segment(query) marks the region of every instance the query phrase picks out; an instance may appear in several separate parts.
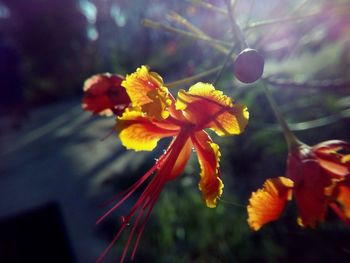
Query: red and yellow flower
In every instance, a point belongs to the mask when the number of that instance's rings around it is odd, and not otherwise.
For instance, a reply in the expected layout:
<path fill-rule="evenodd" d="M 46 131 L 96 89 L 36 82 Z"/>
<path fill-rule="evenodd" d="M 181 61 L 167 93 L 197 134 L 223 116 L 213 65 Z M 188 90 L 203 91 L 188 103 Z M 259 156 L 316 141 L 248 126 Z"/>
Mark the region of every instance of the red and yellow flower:
<path fill-rule="evenodd" d="M 347 226 L 350 226 L 350 154 L 344 154 L 350 150 L 350 144 L 346 142 L 337 140 L 331 140 L 316 145 L 312 147 L 300 143 L 298 147 L 292 149 L 288 157 L 286 177 L 279 177 L 266 180 L 262 188 L 252 193 L 247 210 L 248 210 L 248 224 L 254 230 L 258 230 L 267 223 L 278 219 L 283 211 L 288 200 L 294 197 L 299 213 L 298 224 L 303 227 L 310 227 L 314 228 L 318 222 L 324 221 L 328 208 L 332 209 Z"/>
<path fill-rule="evenodd" d="M 115 115 L 119 116 L 124 112 L 125 108 L 130 105 L 130 99 L 125 90 L 121 85 L 121 84 L 125 77 L 118 75 L 114 75 L 107 73 L 95 75 L 86 80 L 84 84 L 84 93 L 83 102 L 82 106 L 85 111 L 90 111 L 94 114 L 109 116 Z"/>
<path fill-rule="evenodd" d="M 148 183 L 139 198 L 125 217 L 121 226 L 115 237 L 99 258 L 98 263 L 102 260 L 117 240 L 127 225 L 133 223 L 121 260 L 123 262 L 136 230 L 137 236 L 132 254 L 133 259 L 146 223 L 157 200 L 165 184 L 169 181 L 177 178 L 184 169 L 194 147 L 201 169 L 198 187 L 207 206 L 211 208 L 215 208 L 223 190 L 223 184 L 220 178 L 219 163 L 220 156 L 219 147 L 203 129 L 210 129 L 220 136 L 241 134 L 247 124 L 249 115 L 246 107 L 225 95 L 210 84 L 200 82 L 190 87 L 188 91 L 180 90 L 176 101 L 164 85 L 162 78 L 156 72 L 150 72 L 148 66 L 141 66 L 136 72 L 126 76 L 125 80 L 121 84 L 130 98 L 131 104 L 117 119 L 117 129 L 122 144 L 128 149 L 139 151 L 152 151 L 156 146 L 159 140 L 166 137 L 172 137 L 172 141 L 163 155 L 159 158 L 151 169 L 147 172 L 134 184 L 121 195 L 120 200 L 99 219 L 97 223 L 99 223 L 122 204 L 126 200 L 142 185 Z"/>

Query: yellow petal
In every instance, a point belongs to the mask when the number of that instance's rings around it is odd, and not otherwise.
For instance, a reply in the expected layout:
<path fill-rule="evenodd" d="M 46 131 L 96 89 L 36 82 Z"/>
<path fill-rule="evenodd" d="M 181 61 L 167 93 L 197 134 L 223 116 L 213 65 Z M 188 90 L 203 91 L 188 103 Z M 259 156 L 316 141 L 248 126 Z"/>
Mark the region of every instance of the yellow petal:
<path fill-rule="evenodd" d="M 203 131 L 199 131 L 192 136 L 192 141 L 194 146 L 197 153 L 198 159 L 200 165 L 201 171 L 200 175 L 201 179 L 199 183 L 199 189 L 201 190 L 203 198 L 206 202 L 206 205 L 211 208 L 216 207 L 218 199 L 221 197 L 223 190 L 224 185 L 219 177 L 220 176 L 219 169 L 219 163 L 220 157 L 219 146 L 212 141 L 208 134 Z"/>
<path fill-rule="evenodd" d="M 342 163 L 346 164 L 344 163 L 350 163 L 350 154 L 348 154 L 343 156 L 342 155 L 341 162 Z"/>
<path fill-rule="evenodd" d="M 293 181 L 285 177 L 279 177 L 277 178 L 269 179 L 265 181 L 263 187 L 252 193 L 247 209 L 248 215 L 248 223 L 251 228 L 256 231 L 260 229 L 264 225 L 267 223 L 278 219 L 284 208 L 286 203 L 291 197 L 291 190 L 293 186 Z"/>
<path fill-rule="evenodd" d="M 131 100 L 133 107 L 141 107 L 142 111 L 148 115 L 149 117 L 153 117 L 157 119 L 166 119 L 169 115 L 168 107 L 172 102 L 169 95 L 167 88 L 163 86 L 163 80 L 158 74 L 154 72 L 150 72 L 148 67 L 143 65 L 139 68 L 133 74 L 127 75 L 125 79 L 122 83 L 122 85 L 126 90 Z"/>
<path fill-rule="evenodd" d="M 177 100 L 175 105 L 176 109 L 184 111 L 184 116 L 191 122 L 198 126 L 198 129 L 209 128 L 215 131 L 219 136 L 239 134 L 242 132 L 247 124 L 249 118 L 249 114 L 247 110 L 247 107 L 239 103 L 233 103 L 230 97 L 224 95 L 222 91 L 216 90 L 213 85 L 199 82 L 191 87 L 188 92 L 181 90 L 179 91 Z"/>
<path fill-rule="evenodd" d="M 157 122 L 153 119 L 148 117 L 143 113 L 139 111 L 131 110 L 127 109 L 121 117 L 118 117 L 117 124 L 117 131 L 119 132 L 119 136 L 122 143 L 127 149 L 132 149 L 136 151 L 149 151 L 153 150 L 156 146 L 158 141 L 162 138 L 176 135 L 178 133 L 178 129 L 176 126 L 169 124 L 167 127 L 164 122 L 157 126 Z"/>

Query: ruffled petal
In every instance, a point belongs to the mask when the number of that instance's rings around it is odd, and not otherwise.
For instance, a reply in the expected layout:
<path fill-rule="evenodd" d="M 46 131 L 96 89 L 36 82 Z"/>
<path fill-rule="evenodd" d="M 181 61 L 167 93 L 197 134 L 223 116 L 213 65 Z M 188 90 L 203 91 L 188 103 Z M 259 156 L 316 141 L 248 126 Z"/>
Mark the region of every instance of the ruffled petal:
<path fill-rule="evenodd" d="M 222 195 L 223 189 L 223 184 L 220 178 L 219 167 L 219 160 L 221 155 L 219 151 L 219 146 L 212 141 L 208 134 L 203 131 L 199 131 L 194 134 L 191 138 L 197 154 L 201 170 L 200 176 L 199 189 L 201 190 L 203 198 L 206 202 L 206 205 L 211 208 L 216 207 L 218 198 Z"/>
<path fill-rule="evenodd" d="M 116 115 L 121 115 L 127 106 L 128 107 L 130 104 L 130 100 L 128 95 L 125 90 L 121 85 L 124 78 L 122 76 L 109 74 L 109 73 L 95 75 L 89 78 L 85 81 L 83 89 L 84 91 L 83 104 L 82 106 L 85 111 L 90 111 L 94 114 L 109 116 Z"/>
<path fill-rule="evenodd" d="M 158 141 L 162 138 L 177 135 L 179 128 L 171 123 L 162 122 L 157 125 L 159 123 L 153 119 L 148 117 L 143 113 L 139 111 L 127 109 L 121 117 L 118 117 L 117 124 L 117 131 L 119 132 L 119 136 L 122 143 L 127 149 L 132 149 L 136 151 L 149 151 L 153 150 L 156 146 Z"/>
<path fill-rule="evenodd" d="M 184 116 L 191 122 L 197 125 L 198 129 L 209 128 L 215 131 L 219 136 L 239 134 L 242 132 L 247 124 L 249 118 L 249 114 L 246 106 L 238 103 L 233 103 L 231 99 L 220 91 L 215 89 L 213 85 L 200 82 L 190 87 L 188 92 L 180 89 L 176 103 L 176 109 L 184 111 Z"/>
<path fill-rule="evenodd" d="M 293 185 L 293 181 L 285 177 L 279 177 L 266 180 L 262 188 L 259 189 L 255 192 L 253 192 L 249 200 L 249 204 L 247 208 L 248 216 L 248 223 L 251 228 L 256 231 L 260 229 L 264 225 L 279 218 L 285 206 L 287 201 L 291 198 L 291 194 Z"/>
<path fill-rule="evenodd" d="M 169 112 L 168 108 L 172 101 L 167 88 L 163 86 L 163 80 L 158 74 L 154 72 L 150 72 L 148 66 L 142 66 L 136 70 L 136 72 L 126 76 L 126 79 L 122 83 L 122 85 L 126 90 L 131 100 L 133 107 L 141 107 L 143 112 L 147 114 L 149 117 L 153 117 L 159 120 L 161 119 L 165 119 L 169 116 Z"/>

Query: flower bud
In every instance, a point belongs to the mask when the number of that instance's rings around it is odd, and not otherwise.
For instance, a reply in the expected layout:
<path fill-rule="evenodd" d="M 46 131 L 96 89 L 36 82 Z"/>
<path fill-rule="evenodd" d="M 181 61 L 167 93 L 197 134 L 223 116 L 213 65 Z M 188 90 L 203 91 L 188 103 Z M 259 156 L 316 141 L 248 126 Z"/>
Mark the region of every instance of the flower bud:
<path fill-rule="evenodd" d="M 240 52 L 240 53 L 237 57 L 234 63 L 234 74 L 236 78 L 240 81 L 244 83 L 252 83 L 259 79 L 262 76 L 264 68 L 264 58 L 259 54 L 257 50 L 249 48 L 247 48 Z"/>

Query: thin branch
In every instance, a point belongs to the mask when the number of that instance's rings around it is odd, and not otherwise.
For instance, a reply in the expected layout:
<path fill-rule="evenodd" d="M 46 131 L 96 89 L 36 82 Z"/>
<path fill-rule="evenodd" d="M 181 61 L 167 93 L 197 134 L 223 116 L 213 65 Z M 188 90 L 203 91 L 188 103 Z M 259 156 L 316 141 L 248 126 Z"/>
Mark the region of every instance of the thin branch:
<path fill-rule="evenodd" d="M 195 26 L 191 23 L 185 18 L 178 13 L 174 11 L 170 11 L 167 17 L 171 20 L 179 24 L 184 26 L 190 31 L 196 34 L 200 35 L 204 35 L 207 37 L 205 33 L 197 27 Z"/>
<path fill-rule="evenodd" d="M 165 86 L 169 88 L 175 87 L 184 84 L 189 83 L 195 81 L 212 74 L 218 72 L 222 67 L 223 66 L 219 66 L 215 67 L 206 71 L 199 73 L 190 77 L 185 78 L 172 82 L 166 83 Z"/>
<path fill-rule="evenodd" d="M 245 23 L 246 25 L 246 27 L 248 27 L 251 19 L 252 17 L 253 7 L 254 9 L 255 4 L 255 0 L 251 0 L 251 4 L 250 4 L 247 18 Z"/>
<path fill-rule="evenodd" d="M 217 82 L 218 82 L 222 75 L 227 65 L 230 60 L 232 61 L 232 57 L 233 53 L 236 48 L 236 45 L 233 45 L 229 53 L 226 57 L 224 62 L 213 83 L 214 87 L 215 86 Z"/>
<path fill-rule="evenodd" d="M 277 34 L 282 29 L 279 27 L 272 27 L 259 42 L 259 46 L 263 45 L 267 39 L 268 39 L 273 35 Z M 302 5 L 299 5 L 295 8 L 286 14 L 286 18 L 287 17 L 293 16 L 296 13 L 300 11 L 304 6 L 307 3 L 302 3 Z M 272 23 L 274 24 L 269 24 L 272 25 L 276 25 L 276 23 Z M 314 16 L 316 13 L 318 12 L 314 12 Z"/>
<path fill-rule="evenodd" d="M 285 120 L 278 105 L 274 99 L 268 86 L 264 84 L 263 83 L 262 87 L 268 101 L 279 124 L 282 129 L 283 133 L 288 145 L 288 147 L 291 151 L 291 149 L 297 147 L 300 143 L 296 136 L 294 134 L 289 127 L 289 126 Z"/>
<path fill-rule="evenodd" d="M 301 2 L 295 7 L 295 8 L 292 12 L 291 14 L 294 14 L 298 12 L 307 4 L 309 0 L 305 0 Z"/>
<path fill-rule="evenodd" d="M 264 81 L 271 85 L 281 87 L 303 88 L 307 88 L 307 89 L 311 88 L 320 89 L 328 89 L 333 88 L 331 89 L 340 88 L 348 88 L 350 85 L 350 80 L 347 80 L 339 78 L 335 79 L 319 80 L 315 80 L 303 82 L 296 82 L 295 80 L 286 78 L 276 78 L 272 76 L 268 76 L 263 78 Z"/>
<path fill-rule="evenodd" d="M 319 13 L 318 11 L 306 15 L 300 16 L 293 16 L 281 18 L 271 19 L 260 21 L 253 22 L 248 24 L 244 29 L 244 31 L 252 29 L 255 29 L 260 27 L 273 25 L 276 24 L 284 23 L 292 21 L 297 21 L 302 20 L 314 17 L 320 14 Z"/>
<path fill-rule="evenodd" d="M 294 123 L 289 123 L 291 130 L 296 131 L 306 130 L 320 127 L 330 125 L 337 122 L 341 120 L 341 119 L 350 118 L 350 109 L 346 109 L 344 110 L 339 112 L 335 114 L 304 122 Z"/>
<path fill-rule="evenodd" d="M 191 23 L 185 18 L 179 14 L 175 12 L 170 12 L 168 16 L 169 19 L 187 28 L 188 30 L 196 35 L 201 36 L 202 38 L 209 39 L 213 39 L 197 27 Z M 212 42 L 209 44 L 218 50 L 219 50 L 223 53 L 227 54 L 229 51 L 228 49 L 222 46 L 222 44 Z M 229 44 L 226 42 L 222 42 L 226 45 Z"/>
<path fill-rule="evenodd" d="M 218 13 L 223 15 L 227 15 L 227 11 L 226 10 L 215 6 L 209 3 L 202 1 L 199 2 L 195 1 L 194 4 L 196 4 L 205 9 Z"/>
<path fill-rule="evenodd" d="M 295 131 L 303 131 L 307 130 L 321 127 L 333 124 L 338 122 L 344 119 L 350 118 L 350 109 L 346 109 L 337 113 L 319 118 L 312 120 L 302 122 L 294 123 L 288 123 L 290 130 Z M 269 123 L 270 128 L 266 129 L 269 130 L 278 130 L 278 125 L 272 127 Z"/>
<path fill-rule="evenodd" d="M 144 26 L 156 29 L 161 29 L 169 32 L 178 34 L 187 37 L 199 40 L 205 41 L 211 44 L 219 45 L 223 48 L 225 46 L 230 46 L 230 44 L 224 41 L 218 40 L 216 40 L 207 36 L 194 34 L 190 32 L 172 27 L 172 26 L 165 25 L 148 19 L 145 19 L 141 22 Z M 226 49 L 225 53 L 226 53 L 230 52 Z"/>
<path fill-rule="evenodd" d="M 227 6 L 228 14 L 231 24 L 233 37 L 237 39 L 240 43 L 241 44 L 241 48 L 243 49 L 248 47 L 248 43 L 247 43 L 244 35 L 237 23 L 234 17 L 233 11 L 235 7 L 236 3 L 235 1 L 234 6 L 232 6 L 231 0 L 226 0 L 225 2 Z"/>

